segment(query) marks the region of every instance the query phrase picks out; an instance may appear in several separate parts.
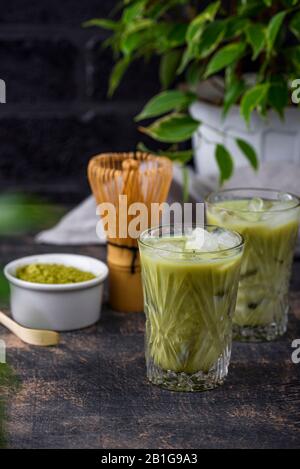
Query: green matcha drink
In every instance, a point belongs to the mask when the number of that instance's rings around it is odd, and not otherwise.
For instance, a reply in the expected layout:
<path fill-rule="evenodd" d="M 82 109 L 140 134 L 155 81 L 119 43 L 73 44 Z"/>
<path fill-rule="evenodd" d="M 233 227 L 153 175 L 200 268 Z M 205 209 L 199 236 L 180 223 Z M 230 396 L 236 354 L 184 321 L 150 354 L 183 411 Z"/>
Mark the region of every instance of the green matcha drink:
<path fill-rule="evenodd" d="M 231 348 L 232 315 L 235 307 L 243 245 L 242 237 L 236 233 L 216 227 L 197 228 L 185 227 L 170 227 L 166 226 L 146 231 L 141 237 L 139 244 L 141 259 L 146 319 L 146 357 L 148 378 L 151 382 L 172 390 L 193 391 L 209 389 L 221 384 L 227 373 Z"/>
<path fill-rule="evenodd" d="M 289 282 L 294 249 L 297 237 L 299 221 L 299 199 L 292 195 L 270 190 L 248 189 L 235 189 L 222 191 L 210 195 L 207 200 L 207 219 L 209 223 L 213 223 L 237 231 L 245 237 L 245 251 L 243 257 L 236 309 L 233 320 L 234 324 L 233 329 L 235 339 L 249 341 L 272 340 L 284 333 L 287 327 Z"/>

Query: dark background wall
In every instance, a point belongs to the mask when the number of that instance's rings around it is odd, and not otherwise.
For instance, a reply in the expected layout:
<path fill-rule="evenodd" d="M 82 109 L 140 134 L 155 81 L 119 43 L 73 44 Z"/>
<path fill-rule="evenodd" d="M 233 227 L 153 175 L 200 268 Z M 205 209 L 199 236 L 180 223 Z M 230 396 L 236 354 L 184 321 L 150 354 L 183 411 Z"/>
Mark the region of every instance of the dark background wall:
<path fill-rule="evenodd" d="M 156 64 L 138 64 L 132 67 L 114 98 L 110 100 L 106 99 L 108 77 L 112 66 L 111 51 L 101 49 L 101 42 L 108 34 L 98 29 L 82 29 L 81 22 L 93 17 L 105 17 L 117 3 L 113 0 L 0 0 L 0 78 L 6 81 L 8 103 L 0 105 L 0 181 L 3 187 L 40 187 L 42 191 L 56 191 L 63 183 L 66 190 L 79 194 L 87 193 L 86 168 L 89 157 L 99 152 L 133 150 L 141 137 L 132 119 L 148 98 L 159 90 Z"/>

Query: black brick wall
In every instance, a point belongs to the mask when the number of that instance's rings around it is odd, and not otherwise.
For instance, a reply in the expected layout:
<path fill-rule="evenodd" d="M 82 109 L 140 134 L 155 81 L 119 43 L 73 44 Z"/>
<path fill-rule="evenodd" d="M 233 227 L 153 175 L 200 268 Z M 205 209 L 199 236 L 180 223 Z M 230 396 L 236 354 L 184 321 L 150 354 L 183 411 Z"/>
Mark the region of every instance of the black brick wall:
<path fill-rule="evenodd" d="M 104 151 L 132 150 L 141 138 L 132 119 L 146 101 L 159 90 L 156 61 L 150 64 L 138 63 L 128 71 L 125 81 L 112 100 L 107 100 L 107 82 L 112 63 L 110 52 L 101 48 L 101 42 L 107 34 L 98 29 L 81 29 L 81 23 L 85 20 L 94 17 L 106 16 L 117 2 L 111 0 L 18 0 L 0 1 L 0 78 L 6 81 L 8 103 L 0 105 L 0 181 L 2 185 L 22 186 L 39 185 L 46 187 L 64 183 L 82 194 L 88 191 L 85 172 L 88 160 L 93 154 Z"/>

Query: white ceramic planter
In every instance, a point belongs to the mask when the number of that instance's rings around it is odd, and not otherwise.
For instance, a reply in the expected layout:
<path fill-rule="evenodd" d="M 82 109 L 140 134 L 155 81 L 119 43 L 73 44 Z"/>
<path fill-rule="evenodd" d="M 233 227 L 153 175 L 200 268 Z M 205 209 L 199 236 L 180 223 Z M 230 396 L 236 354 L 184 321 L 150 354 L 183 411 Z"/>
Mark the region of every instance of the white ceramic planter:
<path fill-rule="evenodd" d="M 236 144 L 233 137 L 242 138 L 254 147 L 260 160 L 264 162 L 278 162 L 295 163 L 300 165 L 300 113 L 298 108 L 288 108 L 285 113 L 285 119 L 283 122 L 275 112 L 270 112 L 266 120 L 263 120 L 255 111 L 252 116 L 250 128 L 247 128 L 245 122 L 240 115 L 240 110 L 238 106 L 233 106 L 224 121 L 222 117 L 222 108 L 219 106 L 200 101 L 191 105 L 190 112 L 192 116 L 202 122 L 202 124 L 194 135 L 193 142 L 196 171 L 203 176 L 213 175 L 218 173 L 218 168 L 216 163 L 214 154 L 215 150 L 215 142 L 224 144 L 231 153 L 234 159 L 235 168 L 247 166 L 248 162 L 239 149 Z"/>
<path fill-rule="evenodd" d="M 78 329 L 86 327 L 98 321 L 100 317 L 102 301 L 104 281 L 108 274 L 108 268 L 104 263 L 96 259 L 86 256 L 66 254 L 45 254 L 27 257 L 13 261 L 5 267 L 4 272 L 10 284 L 11 296 L 11 311 L 13 319 L 23 326 L 38 329 L 47 329 L 59 331 L 65 331 Z M 66 284 L 58 285 L 33 283 L 17 279 L 15 275 L 17 268 L 32 263 L 55 263 L 73 267 L 93 273 L 97 278 L 88 281 L 72 284 Z"/>

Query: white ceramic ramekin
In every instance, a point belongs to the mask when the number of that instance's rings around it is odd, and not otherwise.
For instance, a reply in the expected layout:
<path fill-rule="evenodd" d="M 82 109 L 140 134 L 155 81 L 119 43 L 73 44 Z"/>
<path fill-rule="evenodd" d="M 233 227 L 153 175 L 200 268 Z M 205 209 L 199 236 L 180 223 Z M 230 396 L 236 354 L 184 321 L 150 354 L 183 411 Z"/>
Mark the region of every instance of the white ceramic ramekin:
<path fill-rule="evenodd" d="M 68 254 L 44 254 L 26 257 L 10 262 L 4 269 L 4 273 L 10 284 L 11 294 L 11 311 L 13 319 L 25 327 L 40 329 L 48 329 L 58 331 L 65 331 L 78 329 L 86 327 L 98 321 L 100 317 L 103 293 L 104 281 L 108 274 L 108 268 L 103 262 L 87 256 Z M 73 267 L 93 273 L 97 278 L 88 281 L 72 284 L 57 285 L 33 283 L 17 279 L 15 275 L 17 268 L 32 263 L 55 263 Z"/>

